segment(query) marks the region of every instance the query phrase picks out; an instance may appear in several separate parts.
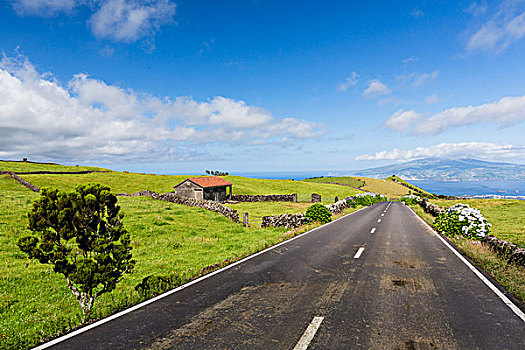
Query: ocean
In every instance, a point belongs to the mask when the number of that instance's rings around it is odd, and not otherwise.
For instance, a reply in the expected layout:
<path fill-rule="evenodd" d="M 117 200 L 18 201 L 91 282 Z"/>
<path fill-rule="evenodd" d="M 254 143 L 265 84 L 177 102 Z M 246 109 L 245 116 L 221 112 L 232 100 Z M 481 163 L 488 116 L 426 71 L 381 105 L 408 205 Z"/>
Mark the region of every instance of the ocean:
<path fill-rule="evenodd" d="M 493 196 L 516 197 L 523 197 L 519 199 L 525 199 L 525 181 L 503 181 L 499 180 L 489 181 L 460 181 L 456 182 L 448 181 L 418 180 L 409 180 L 408 182 L 413 184 L 431 193 L 458 196 Z"/>
<path fill-rule="evenodd" d="M 467 196 L 508 197 L 521 199 L 525 199 L 525 181 L 466 181 L 460 181 L 456 182 L 448 181 L 420 180 L 409 180 L 409 182 L 431 193 L 458 196 Z M 297 181 L 312 177 L 330 176 L 330 172 L 324 171 L 312 171 L 308 172 L 243 172 L 235 173 L 234 175 L 256 178 L 267 179 L 293 179 Z"/>

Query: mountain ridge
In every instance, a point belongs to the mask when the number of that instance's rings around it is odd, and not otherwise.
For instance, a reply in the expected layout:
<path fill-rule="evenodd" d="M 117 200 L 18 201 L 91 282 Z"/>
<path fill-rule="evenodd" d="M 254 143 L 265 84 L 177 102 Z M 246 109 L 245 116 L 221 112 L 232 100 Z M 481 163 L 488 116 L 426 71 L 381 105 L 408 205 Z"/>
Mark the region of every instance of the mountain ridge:
<path fill-rule="evenodd" d="M 472 158 L 463 158 L 455 159 L 431 157 L 432 158 L 424 158 L 396 164 L 353 171 L 350 172 L 346 175 L 353 176 L 363 176 L 375 178 L 385 178 L 389 176 L 395 175 L 407 180 L 426 180 L 449 181 L 473 181 L 504 180 L 525 181 L 525 165 L 501 162 L 492 162 L 480 160 Z"/>

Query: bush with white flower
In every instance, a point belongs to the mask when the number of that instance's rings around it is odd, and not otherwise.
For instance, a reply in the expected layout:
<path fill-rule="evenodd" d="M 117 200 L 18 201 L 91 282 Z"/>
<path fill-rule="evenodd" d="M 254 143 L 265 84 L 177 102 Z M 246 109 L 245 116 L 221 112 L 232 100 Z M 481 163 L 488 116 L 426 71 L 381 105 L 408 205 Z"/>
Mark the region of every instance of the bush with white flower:
<path fill-rule="evenodd" d="M 418 205 L 421 200 L 421 199 L 419 196 L 411 194 L 407 195 L 405 195 L 399 200 L 407 205 Z"/>
<path fill-rule="evenodd" d="M 473 208 L 466 204 L 458 203 L 448 209 L 437 217 L 434 223 L 434 227 L 440 232 L 446 235 L 452 236 L 459 235 L 474 239 L 480 239 L 489 234 L 491 225 L 478 209 Z"/>
<path fill-rule="evenodd" d="M 359 205 L 367 206 L 372 205 L 376 203 L 387 201 L 387 197 L 383 195 L 375 193 L 369 192 L 365 193 L 360 193 L 354 196 L 353 200 L 350 204 L 354 206 Z"/>

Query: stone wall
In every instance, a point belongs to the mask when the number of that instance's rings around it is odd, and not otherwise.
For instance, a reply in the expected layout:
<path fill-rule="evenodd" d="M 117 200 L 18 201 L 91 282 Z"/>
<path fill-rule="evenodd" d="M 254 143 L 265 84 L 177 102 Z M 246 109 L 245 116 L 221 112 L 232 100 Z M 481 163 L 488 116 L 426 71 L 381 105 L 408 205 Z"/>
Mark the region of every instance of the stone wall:
<path fill-rule="evenodd" d="M 347 201 L 346 199 L 344 200 L 340 200 L 332 204 L 326 205 L 324 206 L 327 207 L 332 214 L 336 214 L 339 213 L 350 206 L 347 203 Z"/>
<path fill-rule="evenodd" d="M 19 183 L 35 192 L 40 192 L 40 188 L 37 187 L 27 181 L 23 179 L 15 173 L 10 171 L 0 171 L 0 174 L 7 174 L 9 175 L 19 182 Z"/>
<path fill-rule="evenodd" d="M 495 252 L 502 256 L 506 258 L 508 262 L 517 264 L 525 267 L 525 249 L 520 247 L 515 244 L 499 239 L 491 235 L 487 235 L 489 236 L 484 237 L 481 242 Z"/>
<path fill-rule="evenodd" d="M 267 201 L 284 202 L 297 202 L 297 194 L 284 195 L 282 194 L 271 194 L 269 195 L 232 195 L 231 200 L 241 202 L 263 202 Z"/>
<path fill-rule="evenodd" d="M 285 214 L 270 216 L 266 216 L 262 218 L 262 222 L 261 227 L 276 227 L 295 228 L 300 226 L 306 224 L 310 223 L 310 221 L 302 212 L 297 214 Z"/>
<path fill-rule="evenodd" d="M 516 245 L 516 244 L 505 241 L 495 237 L 491 235 L 489 235 L 481 239 L 482 244 L 488 247 L 499 255 L 503 256 L 510 263 L 515 263 L 522 266 L 525 266 L 525 249 Z M 446 210 L 435 204 L 431 203 L 426 199 L 421 199 L 420 204 L 426 212 L 436 217 L 440 214 Z"/>
<path fill-rule="evenodd" d="M 425 212 L 430 214 L 435 217 L 439 216 L 443 211 L 444 213 L 444 209 L 435 204 L 434 204 L 430 202 L 425 198 L 421 200 L 419 204 L 423 208 Z"/>

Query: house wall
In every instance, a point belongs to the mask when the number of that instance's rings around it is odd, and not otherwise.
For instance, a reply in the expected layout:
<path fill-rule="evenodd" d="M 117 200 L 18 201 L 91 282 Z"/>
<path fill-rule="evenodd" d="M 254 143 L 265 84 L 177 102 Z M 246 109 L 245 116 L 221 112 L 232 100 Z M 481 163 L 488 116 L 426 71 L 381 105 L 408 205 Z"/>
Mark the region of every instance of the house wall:
<path fill-rule="evenodd" d="M 190 181 L 185 182 L 174 189 L 173 193 L 179 196 L 186 198 L 197 199 L 203 199 L 202 198 L 198 198 L 195 196 L 200 194 L 195 191 L 197 189 L 203 190 L 201 188 Z"/>
<path fill-rule="evenodd" d="M 227 194 L 226 185 L 221 187 L 205 188 L 204 191 L 204 199 L 218 201 L 225 201 L 227 198 Z"/>

